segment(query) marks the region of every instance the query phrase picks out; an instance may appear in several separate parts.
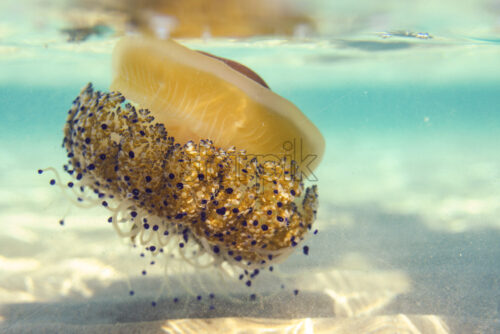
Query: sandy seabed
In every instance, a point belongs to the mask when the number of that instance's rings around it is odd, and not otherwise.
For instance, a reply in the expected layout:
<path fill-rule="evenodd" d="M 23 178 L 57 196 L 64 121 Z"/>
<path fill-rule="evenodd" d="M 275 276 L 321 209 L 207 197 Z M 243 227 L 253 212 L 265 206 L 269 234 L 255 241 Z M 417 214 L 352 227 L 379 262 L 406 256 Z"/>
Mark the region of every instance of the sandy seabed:
<path fill-rule="evenodd" d="M 221 280 L 217 274 L 177 264 L 183 270 L 165 275 L 160 264 L 149 266 L 150 259 L 141 258 L 138 251 L 116 236 L 103 208 L 81 209 L 72 207 L 59 189 L 48 185 L 49 175 L 37 175 L 35 164 L 23 161 L 4 146 L 4 156 L 11 157 L 2 167 L 0 255 L 0 328 L 2 332 L 94 332 L 241 333 L 257 333 L 270 330 L 274 333 L 367 333 L 494 333 L 498 328 L 499 269 L 495 264 L 500 255 L 498 247 L 499 233 L 493 217 L 498 208 L 490 205 L 491 198 L 480 197 L 480 191 L 443 199 L 438 203 L 410 189 L 423 174 L 413 174 L 405 167 L 407 157 L 395 151 L 386 151 L 385 156 L 374 154 L 372 163 L 359 147 L 357 152 L 371 172 L 359 168 L 355 183 L 346 184 L 350 169 L 332 168 L 331 161 L 325 160 L 323 170 L 335 173 L 318 172 L 321 198 L 320 214 L 316 223 L 319 233 L 309 238 L 310 253 L 306 257 L 299 251 L 277 267 L 277 273 L 262 275 L 260 287 L 251 290 L 236 280 Z M 30 161 L 44 163 L 49 159 L 45 150 L 31 147 Z M 351 155 L 345 164 L 358 167 L 356 155 Z M 478 215 L 488 227 L 478 228 L 474 222 L 479 220 Z M 258 295 L 255 301 L 248 298 L 252 291 Z M 328 183 L 346 191 L 335 191 Z M 432 198 L 440 197 L 436 193 L 426 193 Z M 207 297 L 210 292 L 216 293 L 214 299 Z M 141 273 L 143 269 L 149 271 L 145 278 Z M 66 216 L 64 226 L 58 222 Z M 130 288 L 136 292 L 134 296 L 129 295 Z M 296 297 L 293 289 L 300 290 Z"/>

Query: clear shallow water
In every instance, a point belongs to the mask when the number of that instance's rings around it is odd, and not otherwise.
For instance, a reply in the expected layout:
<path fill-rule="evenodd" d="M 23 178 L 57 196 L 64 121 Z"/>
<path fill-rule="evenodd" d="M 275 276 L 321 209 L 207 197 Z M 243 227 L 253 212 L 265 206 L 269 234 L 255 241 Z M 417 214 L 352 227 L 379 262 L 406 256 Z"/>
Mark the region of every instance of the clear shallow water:
<path fill-rule="evenodd" d="M 68 44 L 56 32 L 27 33 L 22 29 L 13 35 L 4 34 L 1 43 L 0 99 L 2 122 L 0 126 L 2 160 L 0 178 L 0 264 L 0 326 L 15 331 L 37 328 L 74 330 L 109 329 L 115 323 L 152 331 L 166 325 L 166 319 L 223 318 L 234 326 L 265 327 L 266 323 L 245 323 L 241 317 L 301 319 L 295 326 L 313 324 L 318 331 L 361 332 L 374 328 L 381 331 L 491 333 L 499 331 L 500 293 L 500 156 L 497 152 L 500 134 L 500 48 L 493 38 L 436 37 L 430 41 L 401 38 L 383 39 L 371 31 L 323 37 L 306 41 L 266 38 L 237 41 L 218 39 L 209 41 L 185 40 L 187 45 L 240 61 L 259 72 L 274 90 L 298 105 L 322 131 L 328 144 L 324 160 L 316 174 L 320 191 L 319 234 L 309 239 L 310 255 L 295 254 L 280 266 L 286 283 L 301 290 L 296 299 L 287 293 L 253 304 L 241 283 L 224 285 L 212 277 L 199 276 L 210 290 L 230 290 L 237 302 L 218 293 L 215 311 L 186 297 L 174 305 L 170 290 L 155 309 L 150 307 L 151 296 L 157 292 L 162 278 L 161 270 L 155 268 L 145 279 L 140 275 L 145 263 L 114 234 L 103 211 L 72 209 L 63 227 L 57 222 L 67 213 L 68 203 L 57 190 L 48 186 L 49 177 L 36 175 L 37 168 L 51 166 L 60 167 L 64 161 L 61 130 L 71 101 L 89 80 L 102 90 L 110 84 L 110 54 L 115 38 L 97 39 L 80 44 Z M 185 320 L 193 327 L 210 328 L 206 323 Z M 132 299 L 128 294 L 128 279 L 137 293 Z"/>

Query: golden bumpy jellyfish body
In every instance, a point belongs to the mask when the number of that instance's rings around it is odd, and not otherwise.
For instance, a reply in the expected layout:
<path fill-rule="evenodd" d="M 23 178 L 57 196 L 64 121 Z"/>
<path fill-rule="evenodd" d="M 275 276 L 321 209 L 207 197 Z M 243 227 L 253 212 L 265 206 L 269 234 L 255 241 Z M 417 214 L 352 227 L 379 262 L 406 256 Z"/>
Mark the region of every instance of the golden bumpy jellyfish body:
<path fill-rule="evenodd" d="M 104 93 L 94 91 L 90 83 L 82 90 L 69 111 L 63 144 L 68 154 L 69 162 L 64 169 L 79 181 L 82 190 L 91 188 L 103 205 L 113 212 L 110 221 L 122 237 L 129 237 L 156 255 L 174 239 L 182 255 L 196 264 L 196 257 L 181 251 L 191 244 L 196 245 L 198 255 L 210 254 L 213 264 L 231 263 L 246 269 L 258 269 L 282 260 L 304 239 L 315 218 L 317 205 L 316 185 L 306 189 L 297 173 L 298 168 L 295 162 L 286 157 L 276 160 L 264 161 L 246 153 L 255 146 L 222 147 L 208 137 L 179 144 L 169 133 L 169 121 L 158 121 L 172 119 L 168 111 L 159 112 L 156 102 L 144 109 L 146 95 L 137 106 L 125 102 L 126 98 L 119 92 Z M 193 102 L 191 106 L 196 110 L 207 111 Z M 285 133 L 295 125 L 285 124 Z M 254 129 L 240 130 L 243 136 Z M 176 103 L 175 91 L 169 103 Z M 189 80 L 182 76 L 183 84 L 189 85 Z M 230 71 L 238 73 L 225 64 Z M 163 87 L 164 83 L 154 83 Z M 203 103 L 199 98 L 196 103 Z"/>
<path fill-rule="evenodd" d="M 136 237 L 146 230 L 152 230 L 145 243 L 151 252 L 158 252 L 170 234 L 182 234 L 185 243 L 192 239 L 203 246 L 204 250 L 230 262 L 252 267 L 272 263 L 302 240 L 315 218 L 317 198 L 315 186 L 304 191 L 302 183 L 294 177 L 293 164 L 270 162 L 259 164 L 256 159 L 249 160 L 244 151 L 218 149 L 208 139 L 196 144 L 189 142 L 182 146 L 169 137 L 163 124 L 157 123 L 147 110 L 138 110 L 129 104 L 122 107 L 125 98 L 119 93 L 106 94 L 94 91 L 89 83 L 82 91 L 70 110 L 65 129 L 64 145 L 70 158 L 71 172 L 83 185 L 92 188 L 103 200 L 102 204 L 109 207 L 109 196 L 121 206 L 115 213 L 127 212 L 134 224 L 126 236 Z M 301 199 L 299 206 L 295 203 L 297 199 Z"/>

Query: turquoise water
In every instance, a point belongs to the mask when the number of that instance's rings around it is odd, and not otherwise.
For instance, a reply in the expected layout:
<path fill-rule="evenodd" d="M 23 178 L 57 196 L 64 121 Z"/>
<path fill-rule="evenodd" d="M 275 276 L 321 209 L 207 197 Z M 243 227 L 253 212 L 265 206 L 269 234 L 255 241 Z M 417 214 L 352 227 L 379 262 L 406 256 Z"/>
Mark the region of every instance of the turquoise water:
<path fill-rule="evenodd" d="M 78 325 L 81 332 L 117 323 L 152 331 L 169 319 L 252 317 L 261 318 L 312 319 L 327 318 L 338 332 L 365 332 L 371 330 L 416 333 L 494 333 L 500 331 L 500 49 L 497 26 L 488 30 L 470 20 L 462 21 L 468 29 L 451 30 L 425 20 L 434 38 L 427 41 L 402 37 L 380 38 L 379 29 L 367 28 L 319 35 L 309 39 L 255 38 L 236 41 L 230 39 L 180 40 L 186 45 L 240 61 L 257 71 L 275 91 L 295 103 L 320 129 L 326 140 L 325 158 L 315 174 L 320 194 L 320 207 L 316 224 L 320 232 L 308 240 L 310 255 L 295 254 L 279 266 L 290 289 L 301 289 L 297 299 L 286 293 L 275 299 L 263 299 L 257 305 L 249 302 L 243 286 L 228 283 L 228 288 L 212 277 L 199 276 L 208 290 L 222 291 L 213 313 L 204 302 L 194 305 L 187 296 L 181 307 L 173 304 L 169 290 L 160 307 L 150 308 L 151 294 L 156 294 L 163 278 L 161 270 L 145 278 L 140 273 L 145 264 L 107 227 L 104 211 L 72 209 L 60 191 L 48 185 L 49 176 L 35 174 L 38 168 L 53 166 L 61 171 L 65 158 L 61 143 L 66 111 L 82 87 L 89 81 L 105 91 L 110 83 L 110 55 L 116 37 L 94 38 L 82 44 L 69 44 L 52 28 L 34 32 L 7 19 L 0 30 L 0 152 L 3 157 L 0 169 L 0 266 L 0 328 L 20 332 L 38 328 L 68 331 L 67 325 Z M 136 292 L 135 300 L 128 297 L 129 282 Z M 65 226 L 59 226 L 59 219 L 65 215 Z M 235 325 L 259 329 L 243 322 Z M 457 24 L 449 16 L 447 25 Z"/>
<path fill-rule="evenodd" d="M 289 88 L 283 91 L 283 95 L 292 100 L 302 110 L 307 110 L 311 120 L 321 128 L 322 132 L 343 135 L 365 134 L 376 135 L 406 135 L 429 136 L 439 135 L 488 136 L 493 140 L 498 135 L 500 128 L 496 114 L 500 99 L 498 95 L 499 89 L 495 84 L 486 83 L 456 84 L 436 87 L 410 83 L 406 85 L 362 85 L 346 87 L 311 87 Z M 71 86 L 60 87 L 56 90 L 52 87 L 35 86 L 31 87 L 2 85 L 2 132 L 6 135 L 11 135 L 13 128 L 23 128 L 27 130 L 15 136 L 31 134 L 58 135 L 64 123 L 60 111 L 66 109 L 82 85 L 77 83 Z M 424 124 L 425 117 L 432 119 L 432 124 Z M 51 113 L 41 112 L 41 108 L 50 109 Z"/>

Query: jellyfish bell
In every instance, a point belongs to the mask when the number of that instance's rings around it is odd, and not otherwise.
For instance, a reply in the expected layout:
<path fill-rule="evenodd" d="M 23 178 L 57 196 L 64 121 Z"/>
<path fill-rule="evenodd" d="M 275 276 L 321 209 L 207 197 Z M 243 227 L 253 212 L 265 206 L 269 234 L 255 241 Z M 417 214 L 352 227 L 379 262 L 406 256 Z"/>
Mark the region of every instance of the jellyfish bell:
<path fill-rule="evenodd" d="M 324 153 L 325 143 L 321 134 L 314 124 L 292 103 L 270 90 L 265 82 L 255 73 L 239 63 L 204 53 L 193 51 L 171 40 L 160 40 L 148 38 L 126 37 L 118 42 L 113 53 L 113 77 L 111 89 L 120 92 L 143 108 L 149 109 L 158 122 L 168 125 L 169 132 L 179 143 L 183 144 L 191 140 L 195 142 L 209 137 L 218 147 L 227 149 L 233 146 L 239 149 L 245 149 L 247 153 L 259 157 L 274 155 L 280 157 L 290 155 L 289 143 L 294 143 L 300 150 L 296 162 L 310 155 L 307 168 L 312 171 L 318 166 Z"/>

